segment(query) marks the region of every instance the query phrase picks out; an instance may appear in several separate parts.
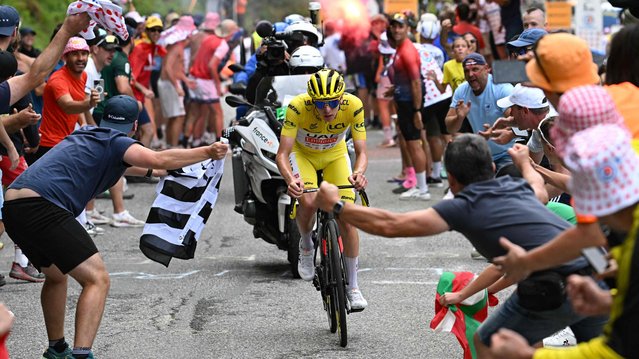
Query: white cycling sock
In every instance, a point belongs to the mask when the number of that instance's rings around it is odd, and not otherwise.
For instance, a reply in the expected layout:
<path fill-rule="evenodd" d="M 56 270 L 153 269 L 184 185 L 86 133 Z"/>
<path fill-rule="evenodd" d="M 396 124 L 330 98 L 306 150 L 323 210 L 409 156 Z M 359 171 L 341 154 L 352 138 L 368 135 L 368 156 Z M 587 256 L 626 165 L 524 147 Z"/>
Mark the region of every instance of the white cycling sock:
<path fill-rule="evenodd" d="M 14 262 L 18 263 L 22 268 L 27 267 L 27 266 L 29 262 L 28 258 L 24 255 L 21 249 L 17 246 L 15 246 L 15 251 Z"/>
<path fill-rule="evenodd" d="M 358 268 L 358 257 L 352 257 L 344 256 L 345 260 L 348 281 L 348 285 L 347 289 L 349 290 L 358 288 L 357 274 Z"/>
<path fill-rule="evenodd" d="M 305 251 L 309 251 L 313 250 L 314 244 L 313 246 L 312 236 L 312 232 L 309 232 L 305 233 L 299 233 L 301 234 L 300 243 L 300 248 Z"/>
<path fill-rule="evenodd" d="M 432 178 L 439 179 L 441 175 L 442 163 L 441 161 L 436 161 L 438 162 L 433 162 L 432 170 L 431 175 Z"/>
<path fill-rule="evenodd" d="M 422 172 L 414 174 L 416 175 L 417 183 L 417 188 L 421 191 L 419 192 L 424 193 L 428 192 L 428 187 L 426 181 L 426 172 L 424 171 Z"/>

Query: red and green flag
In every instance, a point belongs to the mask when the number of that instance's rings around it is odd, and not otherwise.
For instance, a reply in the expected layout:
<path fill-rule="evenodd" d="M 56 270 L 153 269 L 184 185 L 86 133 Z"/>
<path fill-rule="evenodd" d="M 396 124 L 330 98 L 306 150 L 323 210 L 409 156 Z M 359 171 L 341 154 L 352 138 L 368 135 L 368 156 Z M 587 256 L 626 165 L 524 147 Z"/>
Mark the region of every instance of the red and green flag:
<path fill-rule="evenodd" d="M 470 272 L 444 272 L 441 276 L 437 288 L 437 292 L 435 300 L 435 316 L 430 324 L 431 329 L 440 332 L 452 332 L 459 342 L 462 347 L 464 354 L 464 359 L 471 359 L 476 358 L 476 351 L 474 346 L 473 337 L 479 326 L 487 317 L 489 303 L 492 307 L 497 304 L 497 298 L 488 294 L 487 290 L 483 290 L 468 298 L 459 304 L 447 307 L 440 304 L 439 301 L 440 296 L 447 292 L 458 292 L 470 283 L 476 276 Z"/>

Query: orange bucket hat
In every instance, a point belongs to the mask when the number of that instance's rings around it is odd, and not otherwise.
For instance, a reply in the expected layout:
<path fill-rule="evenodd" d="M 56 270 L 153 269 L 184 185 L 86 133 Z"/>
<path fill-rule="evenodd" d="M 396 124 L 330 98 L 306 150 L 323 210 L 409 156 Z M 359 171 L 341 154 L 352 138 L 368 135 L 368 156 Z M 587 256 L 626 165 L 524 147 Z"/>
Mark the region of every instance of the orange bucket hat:
<path fill-rule="evenodd" d="M 599 84 L 600 79 L 597 73 L 597 65 L 593 63 L 593 58 L 587 43 L 575 35 L 564 33 L 557 33 L 543 36 L 538 41 L 534 50 L 535 57 L 526 64 L 526 72 L 529 79 L 535 86 L 558 93 L 563 93 L 574 87 L 585 85 Z"/>

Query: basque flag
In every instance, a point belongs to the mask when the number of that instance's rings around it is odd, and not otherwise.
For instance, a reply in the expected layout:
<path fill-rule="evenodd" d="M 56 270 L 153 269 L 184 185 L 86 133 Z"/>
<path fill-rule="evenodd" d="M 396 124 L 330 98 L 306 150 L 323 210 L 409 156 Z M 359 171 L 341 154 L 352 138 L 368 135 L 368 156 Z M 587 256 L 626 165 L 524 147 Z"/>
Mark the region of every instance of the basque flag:
<path fill-rule="evenodd" d="M 463 359 L 469 359 L 476 358 L 476 353 L 473 340 L 473 336 L 480 325 L 486 318 L 488 313 L 488 305 L 493 306 L 497 305 L 497 298 L 492 295 L 488 295 L 487 289 L 479 292 L 460 303 L 449 307 L 443 306 L 439 303 L 440 296 L 447 292 L 458 292 L 470 283 L 476 276 L 470 272 L 444 272 L 441 276 L 437 288 L 437 292 L 435 300 L 435 316 L 430 324 L 431 329 L 437 332 L 452 332 L 456 337 L 462 347 L 464 354 Z"/>

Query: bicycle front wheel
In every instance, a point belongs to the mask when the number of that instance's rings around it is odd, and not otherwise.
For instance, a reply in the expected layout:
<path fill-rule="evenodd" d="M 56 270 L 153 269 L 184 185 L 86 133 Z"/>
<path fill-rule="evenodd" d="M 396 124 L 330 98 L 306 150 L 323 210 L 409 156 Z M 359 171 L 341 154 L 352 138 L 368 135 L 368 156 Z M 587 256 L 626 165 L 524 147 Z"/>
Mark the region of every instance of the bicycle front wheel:
<path fill-rule="evenodd" d="M 347 346 L 347 329 L 346 316 L 347 312 L 346 303 L 345 282 L 344 278 L 345 272 L 342 263 L 342 250 L 339 241 L 339 231 L 335 220 L 331 220 L 326 223 L 326 236 L 328 248 L 328 264 L 330 267 L 330 284 L 333 288 L 331 298 L 332 303 L 331 308 L 334 309 L 334 313 L 337 325 L 337 330 L 340 337 L 340 344 L 343 348 Z"/>

